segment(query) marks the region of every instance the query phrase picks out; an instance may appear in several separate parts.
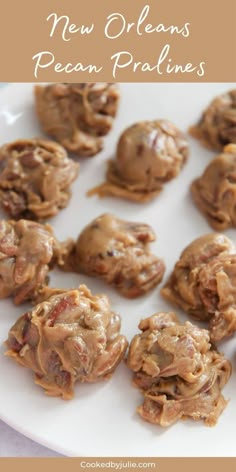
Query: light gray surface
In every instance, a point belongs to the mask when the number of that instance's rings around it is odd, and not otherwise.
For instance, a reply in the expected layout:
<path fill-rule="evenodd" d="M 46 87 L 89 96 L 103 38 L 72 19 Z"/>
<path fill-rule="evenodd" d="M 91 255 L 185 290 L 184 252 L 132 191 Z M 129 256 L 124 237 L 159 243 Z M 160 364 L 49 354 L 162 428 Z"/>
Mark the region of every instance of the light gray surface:
<path fill-rule="evenodd" d="M 54 457 L 59 455 L 52 451 L 26 438 L 20 434 L 15 431 L 0 420 L 0 457 Z M 7 84 L 0 82 L 0 88 Z"/>
<path fill-rule="evenodd" d="M 22 435 L 18 433 L 11 428 L 0 420 L 0 457 L 60 457 L 58 454 L 30 440 Z"/>

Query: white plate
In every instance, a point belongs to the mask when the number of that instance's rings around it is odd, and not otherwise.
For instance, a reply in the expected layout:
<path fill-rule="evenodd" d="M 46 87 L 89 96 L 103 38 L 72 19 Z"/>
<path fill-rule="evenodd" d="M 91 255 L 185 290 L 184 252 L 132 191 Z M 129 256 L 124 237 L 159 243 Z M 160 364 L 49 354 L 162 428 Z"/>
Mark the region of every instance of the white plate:
<path fill-rule="evenodd" d="M 131 386 L 131 374 L 124 365 L 119 366 L 111 381 L 90 385 L 77 385 L 74 399 L 68 402 L 46 396 L 41 388 L 34 385 L 32 373 L 18 366 L 11 360 L 3 356 L 4 350 L 2 343 L 7 337 L 8 330 L 25 307 L 14 307 L 10 300 L 0 302 L 0 376 L 1 380 L 0 395 L 0 418 L 18 431 L 43 445 L 70 456 L 171 456 L 235 456 L 236 390 L 235 359 L 235 337 L 221 344 L 220 348 L 233 363 L 233 374 L 224 392 L 230 402 L 214 428 L 205 427 L 202 422 L 182 421 L 167 429 L 145 423 L 134 411 L 141 400 L 140 393 Z M 122 84 L 121 88 L 122 98 L 119 114 L 112 132 L 106 139 L 104 151 L 94 158 L 82 161 L 80 175 L 73 187 L 73 195 L 68 208 L 50 221 L 59 240 L 69 236 L 76 237 L 80 230 L 95 217 L 105 212 L 111 212 L 124 219 L 149 223 L 155 229 L 158 239 L 153 245 L 153 251 L 163 257 L 167 265 L 166 278 L 183 248 L 196 237 L 210 231 L 209 226 L 194 206 L 189 195 L 189 185 L 193 178 L 199 175 L 214 154 L 207 151 L 190 138 L 191 154 L 189 161 L 177 179 L 167 185 L 161 195 L 152 203 L 140 205 L 116 199 L 85 198 L 86 191 L 103 180 L 106 159 L 113 155 L 119 134 L 128 125 L 138 120 L 165 118 L 172 120 L 184 131 L 198 119 L 202 110 L 215 95 L 234 87 L 236 84 Z M 130 340 L 136 332 L 139 320 L 161 310 L 167 310 L 171 307 L 160 297 L 158 288 L 142 298 L 127 301 L 100 281 L 72 274 L 66 275 L 58 272 L 51 275 L 51 286 L 74 287 L 85 281 L 94 293 L 105 292 L 110 298 L 114 309 L 122 314 L 122 331 Z M 0 144 L 20 138 L 41 135 L 34 112 L 32 84 L 13 84 L 0 92 Z M 236 242 L 235 229 L 226 233 Z M 187 318 L 179 311 L 182 321 Z"/>

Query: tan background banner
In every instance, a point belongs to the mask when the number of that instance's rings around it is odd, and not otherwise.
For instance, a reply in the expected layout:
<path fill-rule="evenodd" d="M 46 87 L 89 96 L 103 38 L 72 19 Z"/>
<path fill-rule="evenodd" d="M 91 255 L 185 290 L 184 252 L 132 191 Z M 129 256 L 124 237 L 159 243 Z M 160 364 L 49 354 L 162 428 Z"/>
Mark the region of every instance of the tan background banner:
<path fill-rule="evenodd" d="M 70 82 L 101 81 L 136 82 L 198 82 L 228 82 L 236 80 L 236 57 L 234 51 L 236 40 L 235 20 L 236 16 L 236 4 L 235 0 L 93 0 L 80 1 L 70 0 L 63 1 L 53 0 L 41 1 L 23 0 L 19 2 L 7 0 L 1 13 L 0 43 L 1 61 L 1 82 L 10 81 L 18 82 L 33 81 Z"/>
<path fill-rule="evenodd" d="M 35 459 L 30 458 L 26 459 L 0 459 L 1 469 L 5 472 L 33 472 L 42 472 L 42 470 L 55 470 L 58 472 L 83 472 L 96 470 L 101 472 L 108 471 L 123 471 L 136 472 L 142 470 L 150 470 L 158 472 L 204 472 L 214 470 L 214 472 L 231 472 L 235 471 L 236 463 L 236 459 L 232 458 L 143 458 L 72 458 L 68 459 L 61 458 Z"/>

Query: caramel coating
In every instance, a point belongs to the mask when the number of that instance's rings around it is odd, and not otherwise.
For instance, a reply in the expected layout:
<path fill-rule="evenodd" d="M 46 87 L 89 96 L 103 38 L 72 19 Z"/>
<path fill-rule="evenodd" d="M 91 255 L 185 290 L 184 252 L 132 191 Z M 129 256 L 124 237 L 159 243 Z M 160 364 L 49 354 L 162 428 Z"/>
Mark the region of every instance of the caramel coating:
<path fill-rule="evenodd" d="M 201 177 L 197 179 L 192 183 L 191 190 L 194 201 L 200 210 L 206 217 L 210 225 L 217 231 L 222 231 L 230 227 L 236 227 L 236 144 L 230 144 L 224 147 L 223 153 L 218 156 L 210 162 L 206 169 Z"/>
<path fill-rule="evenodd" d="M 110 377 L 124 356 L 127 346 L 126 338 L 120 334 L 120 316 L 112 312 L 108 298 L 104 295 L 93 295 L 85 285 L 81 285 L 77 290 L 48 289 L 45 293 L 46 300 L 38 304 L 29 312 L 22 315 L 10 330 L 6 343 L 8 350 L 6 354 L 21 365 L 32 370 L 35 375 L 35 383 L 43 387 L 48 395 L 55 396 L 60 396 L 64 399 L 72 399 L 74 392 L 74 382 L 96 382 Z"/>
<path fill-rule="evenodd" d="M 219 341 L 225 337 L 232 335 L 236 330 L 236 293 L 235 289 L 236 281 L 236 254 L 235 247 L 231 241 L 224 235 L 213 233 L 196 239 L 183 251 L 169 279 L 161 291 L 161 295 L 172 303 L 179 306 L 196 319 L 209 321 L 209 326 L 211 338 L 213 342 Z"/>
<path fill-rule="evenodd" d="M 148 422 L 166 427 L 170 426 L 179 419 L 187 417 L 197 420 L 203 420 L 209 426 L 216 424 L 219 416 L 228 404 L 220 392 L 229 379 L 232 370 L 230 362 L 221 354 L 212 348 L 208 331 L 197 327 L 189 322 L 181 324 L 174 313 L 158 313 L 141 321 L 139 327 L 141 334 L 137 334 L 131 342 L 128 354 L 127 365 L 134 373 L 134 383 L 141 391 L 145 400 L 137 410 L 141 417 Z"/>
<path fill-rule="evenodd" d="M 74 83 L 70 84 L 62 83 L 43 86 L 36 85 L 35 89 L 35 99 L 37 115 L 43 130 L 49 135 L 53 137 L 64 146 L 67 150 L 80 156 L 87 157 L 93 156 L 103 149 L 103 141 L 101 137 L 106 135 L 111 129 L 113 124 L 113 120 L 116 115 L 118 107 L 120 94 L 117 84 L 107 83 Z"/>
<path fill-rule="evenodd" d="M 159 194 L 164 184 L 177 176 L 188 158 L 188 144 L 185 137 L 181 131 L 168 121 L 164 120 L 157 121 L 147 121 L 138 123 L 126 129 L 121 136 L 119 140 L 115 159 L 108 162 L 108 169 L 105 183 L 98 187 L 89 191 L 89 195 L 97 194 L 102 197 L 108 195 L 115 196 L 139 202 L 143 202 L 151 200 Z"/>
<path fill-rule="evenodd" d="M 9 221 L 0 220 L 0 299 L 12 296 L 16 305 L 29 300 L 35 300 L 43 286 L 48 283 L 48 276 L 49 270 L 53 268 L 54 264 L 63 264 L 64 250 L 66 251 L 66 245 L 59 243 L 54 236 L 52 228 L 48 224 L 44 225 L 29 220 Z"/>
<path fill-rule="evenodd" d="M 201 141 L 202 144 L 211 149 L 218 151 L 223 150 L 224 146 L 230 143 L 236 143 L 236 88 L 215 98 L 204 112 L 199 122 L 189 130 L 192 136 Z"/>
<path fill-rule="evenodd" d="M 144 294 L 161 282 L 165 269 L 165 264 L 149 251 L 149 242 L 155 241 L 155 235 L 151 227 L 145 224 L 130 222 L 119 219 L 112 215 L 108 214 L 104 214 L 97 218 L 88 225 L 84 229 L 79 236 L 72 255 L 74 270 L 103 279 L 109 284 L 113 285 L 121 294 L 129 298 L 137 297 Z"/>
<path fill-rule="evenodd" d="M 0 148 L 0 192 L 1 204 L 4 210 L 13 218 L 25 218 L 39 220 L 43 220 L 55 216 L 63 208 L 67 206 L 71 196 L 70 187 L 72 183 L 78 175 L 80 165 L 69 159 L 64 148 L 55 142 L 34 138 L 36 139 L 18 140 L 12 143 L 6 144 Z"/>

